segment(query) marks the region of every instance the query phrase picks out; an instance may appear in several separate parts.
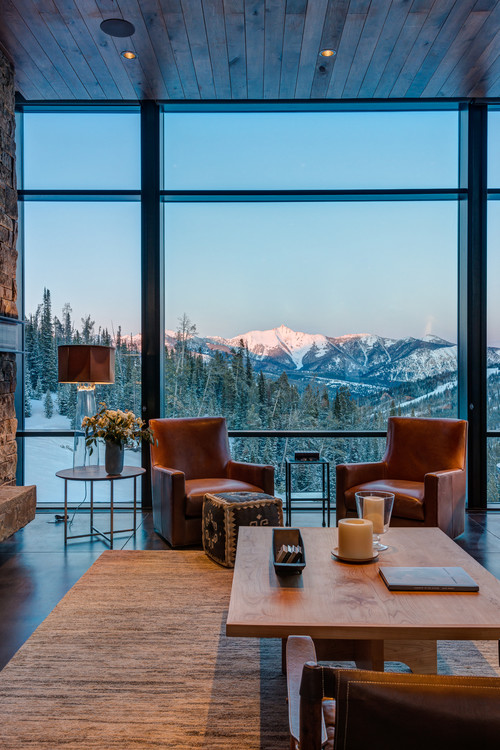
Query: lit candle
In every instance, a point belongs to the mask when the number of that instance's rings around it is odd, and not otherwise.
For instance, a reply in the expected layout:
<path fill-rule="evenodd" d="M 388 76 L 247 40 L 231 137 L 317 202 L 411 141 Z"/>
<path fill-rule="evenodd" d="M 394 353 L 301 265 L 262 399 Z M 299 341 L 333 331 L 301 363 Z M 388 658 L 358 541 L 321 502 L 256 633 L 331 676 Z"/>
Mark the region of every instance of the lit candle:
<path fill-rule="evenodd" d="M 338 556 L 342 558 L 354 560 L 366 560 L 372 558 L 374 554 L 373 549 L 373 524 L 370 520 L 355 518 L 347 518 L 339 521 L 338 526 Z"/>
<path fill-rule="evenodd" d="M 365 496 L 363 500 L 363 518 L 372 521 L 373 525 L 373 532 L 376 534 L 384 533 L 384 520 L 385 500 L 383 497 L 373 496 Z"/>

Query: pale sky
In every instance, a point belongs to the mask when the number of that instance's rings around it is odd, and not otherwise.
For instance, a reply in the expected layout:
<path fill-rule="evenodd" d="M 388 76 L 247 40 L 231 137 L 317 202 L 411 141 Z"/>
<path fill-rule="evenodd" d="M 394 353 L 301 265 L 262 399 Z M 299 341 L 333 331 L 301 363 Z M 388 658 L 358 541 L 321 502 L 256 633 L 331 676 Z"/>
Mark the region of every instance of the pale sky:
<path fill-rule="evenodd" d="M 313 202 L 299 203 L 169 203 L 165 205 L 166 326 L 175 328 L 179 316 L 186 312 L 202 334 L 231 337 L 252 329 L 272 328 L 283 323 L 296 330 L 331 335 L 365 332 L 394 337 L 422 336 L 430 332 L 456 342 L 457 284 L 457 207 L 454 201 L 418 202 Z M 457 186 L 458 117 L 456 112 L 396 113 L 230 113 L 166 115 L 164 144 L 166 185 L 173 189 L 256 189 L 452 188 Z M 75 320 L 90 313 L 98 325 L 133 333 L 140 329 L 140 212 L 139 203 L 26 202 L 26 312 L 33 312 L 46 285 L 51 289 L 54 313 L 60 315 L 63 303 L 70 302 Z M 25 118 L 25 188 L 135 189 L 140 185 L 138 115 L 28 114 Z"/>

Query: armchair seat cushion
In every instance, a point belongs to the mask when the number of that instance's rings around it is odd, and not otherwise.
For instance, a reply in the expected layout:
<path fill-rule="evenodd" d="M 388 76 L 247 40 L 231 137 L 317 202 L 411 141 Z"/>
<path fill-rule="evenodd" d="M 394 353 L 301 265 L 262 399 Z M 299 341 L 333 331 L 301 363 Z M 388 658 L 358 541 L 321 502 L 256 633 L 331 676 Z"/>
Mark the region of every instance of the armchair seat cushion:
<path fill-rule="evenodd" d="M 414 481 L 386 479 L 363 483 L 351 488 L 345 492 L 345 496 L 346 506 L 349 511 L 356 512 L 355 492 L 370 490 L 375 491 L 385 491 L 394 493 L 395 497 L 393 511 L 392 515 L 397 518 L 410 519 L 420 521 L 424 521 L 425 517 L 424 512 L 424 483 Z"/>
<path fill-rule="evenodd" d="M 216 478 L 198 479 L 186 480 L 185 485 L 186 490 L 185 509 L 185 513 L 186 517 L 197 518 L 201 518 L 203 505 L 205 494 L 210 493 L 215 494 L 233 492 L 262 492 L 261 488 L 248 483 L 233 479 L 222 477 Z"/>

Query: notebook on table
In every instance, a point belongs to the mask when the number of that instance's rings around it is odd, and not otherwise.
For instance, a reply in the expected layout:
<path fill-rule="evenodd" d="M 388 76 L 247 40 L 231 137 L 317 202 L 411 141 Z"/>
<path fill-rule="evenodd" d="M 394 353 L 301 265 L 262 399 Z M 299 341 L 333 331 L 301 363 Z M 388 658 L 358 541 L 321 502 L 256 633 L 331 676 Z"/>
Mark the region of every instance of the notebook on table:
<path fill-rule="evenodd" d="M 381 567 L 378 571 L 390 591 L 440 591 L 475 592 L 479 590 L 477 583 L 460 567 Z"/>

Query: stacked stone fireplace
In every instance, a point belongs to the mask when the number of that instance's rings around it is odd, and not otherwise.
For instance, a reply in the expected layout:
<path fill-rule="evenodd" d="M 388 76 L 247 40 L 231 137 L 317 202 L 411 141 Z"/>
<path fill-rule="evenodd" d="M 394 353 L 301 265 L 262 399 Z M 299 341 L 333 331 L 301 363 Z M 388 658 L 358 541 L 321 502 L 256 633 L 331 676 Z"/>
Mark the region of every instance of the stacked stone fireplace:
<path fill-rule="evenodd" d="M 18 318 L 16 277 L 17 257 L 16 243 L 17 239 L 17 197 L 15 163 L 15 121 L 14 68 L 0 50 L 0 317 Z M 0 542 L 15 533 L 35 517 L 36 487 L 15 487 L 17 455 L 16 433 L 17 425 L 14 396 L 16 385 L 16 354 L 0 350 Z"/>
<path fill-rule="evenodd" d="M 16 249 L 17 231 L 17 201 L 15 161 L 14 69 L 0 49 L 0 315 L 17 319 L 18 313 L 16 302 L 17 293 L 16 284 L 16 275 L 17 253 Z M 17 425 L 14 403 L 14 393 L 16 385 L 16 362 L 14 354 L 0 351 L 0 486 L 15 484 L 17 452 L 15 436 Z"/>

